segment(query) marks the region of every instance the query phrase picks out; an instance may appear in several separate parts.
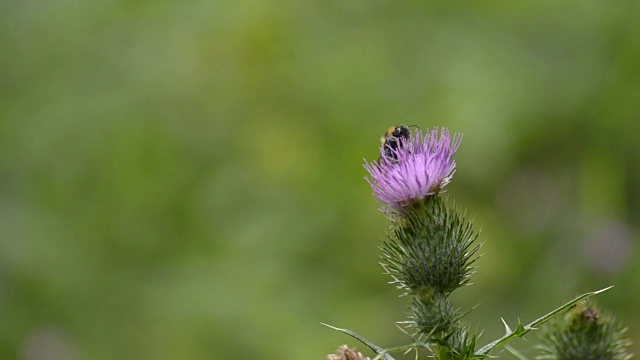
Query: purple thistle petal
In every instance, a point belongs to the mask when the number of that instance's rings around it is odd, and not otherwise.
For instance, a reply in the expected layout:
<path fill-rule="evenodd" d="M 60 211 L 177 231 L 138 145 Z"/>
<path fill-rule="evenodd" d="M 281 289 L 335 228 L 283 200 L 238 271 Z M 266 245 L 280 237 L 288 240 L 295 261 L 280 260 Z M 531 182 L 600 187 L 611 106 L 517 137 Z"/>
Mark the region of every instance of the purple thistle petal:
<path fill-rule="evenodd" d="M 364 166 L 370 176 L 364 177 L 371 186 L 374 194 L 382 206 L 382 210 L 401 213 L 405 212 L 406 205 L 421 201 L 426 197 L 440 192 L 450 181 L 455 172 L 456 164 L 453 157 L 461 142 L 463 136 L 457 132 L 452 137 L 447 129 L 443 127 L 438 138 L 438 129 L 436 128 L 422 136 L 421 130 L 416 131 L 408 140 L 399 138 L 399 146 L 395 149 L 391 149 L 393 157 L 384 156 L 384 147 L 381 147 L 381 160 L 377 162 L 366 162 Z"/>

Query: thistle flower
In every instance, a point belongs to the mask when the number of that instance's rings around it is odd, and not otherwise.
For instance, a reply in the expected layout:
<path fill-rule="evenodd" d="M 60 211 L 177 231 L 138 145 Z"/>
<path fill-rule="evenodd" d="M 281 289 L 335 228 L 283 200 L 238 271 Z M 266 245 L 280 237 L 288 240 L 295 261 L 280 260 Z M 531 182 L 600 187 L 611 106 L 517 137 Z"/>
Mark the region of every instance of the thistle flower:
<path fill-rule="evenodd" d="M 421 202 L 425 197 L 436 194 L 442 190 L 450 181 L 455 171 L 456 162 L 452 159 L 460 144 L 463 135 L 456 133 L 452 137 L 447 129 L 443 128 L 438 137 L 438 129 L 436 128 L 423 135 L 419 129 L 407 139 L 401 138 L 397 139 L 399 145 L 392 149 L 383 145 L 380 149 L 381 157 L 378 162 L 366 162 L 364 166 L 370 176 L 365 178 L 372 188 L 373 193 L 381 204 L 381 211 L 390 212 L 405 213 L 408 205 Z"/>

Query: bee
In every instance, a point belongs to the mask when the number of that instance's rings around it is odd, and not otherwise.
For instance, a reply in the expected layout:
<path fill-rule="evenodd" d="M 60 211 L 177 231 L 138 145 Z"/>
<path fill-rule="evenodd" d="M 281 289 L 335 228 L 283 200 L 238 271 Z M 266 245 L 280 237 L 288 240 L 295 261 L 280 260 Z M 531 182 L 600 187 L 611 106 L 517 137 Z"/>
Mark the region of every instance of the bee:
<path fill-rule="evenodd" d="M 411 134 L 409 127 L 418 127 L 415 125 L 398 125 L 393 127 L 390 127 L 380 139 L 383 146 L 384 154 L 380 154 L 379 162 L 383 162 L 384 158 L 388 159 L 392 162 L 397 162 L 397 155 L 393 153 L 401 146 L 400 138 L 406 141 L 410 138 Z"/>

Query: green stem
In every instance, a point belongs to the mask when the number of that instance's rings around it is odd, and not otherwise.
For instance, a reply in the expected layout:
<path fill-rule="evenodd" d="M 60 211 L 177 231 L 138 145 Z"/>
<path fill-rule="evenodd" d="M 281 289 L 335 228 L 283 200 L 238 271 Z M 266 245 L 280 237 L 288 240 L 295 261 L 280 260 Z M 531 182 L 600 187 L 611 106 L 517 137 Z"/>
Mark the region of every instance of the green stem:
<path fill-rule="evenodd" d="M 452 360 L 454 359 L 453 355 L 450 350 L 446 347 L 439 345 L 437 345 L 436 352 L 436 358 L 439 360 Z"/>

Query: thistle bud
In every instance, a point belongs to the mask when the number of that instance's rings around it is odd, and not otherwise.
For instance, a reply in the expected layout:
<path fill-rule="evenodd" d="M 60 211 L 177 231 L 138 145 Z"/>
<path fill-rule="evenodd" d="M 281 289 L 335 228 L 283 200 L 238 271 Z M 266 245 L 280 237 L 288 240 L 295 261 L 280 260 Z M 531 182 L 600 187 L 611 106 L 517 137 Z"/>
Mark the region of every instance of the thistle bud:
<path fill-rule="evenodd" d="M 542 345 L 539 346 L 540 354 L 537 358 L 542 359 L 569 360 L 625 360 L 632 357 L 627 351 L 630 341 L 622 337 L 626 329 L 617 324 L 612 317 L 602 314 L 593 306 L 584 301 L 579 303 L 567 313 L 564 319 L 557 319 L 548 325 L 542 335 Z"/>

